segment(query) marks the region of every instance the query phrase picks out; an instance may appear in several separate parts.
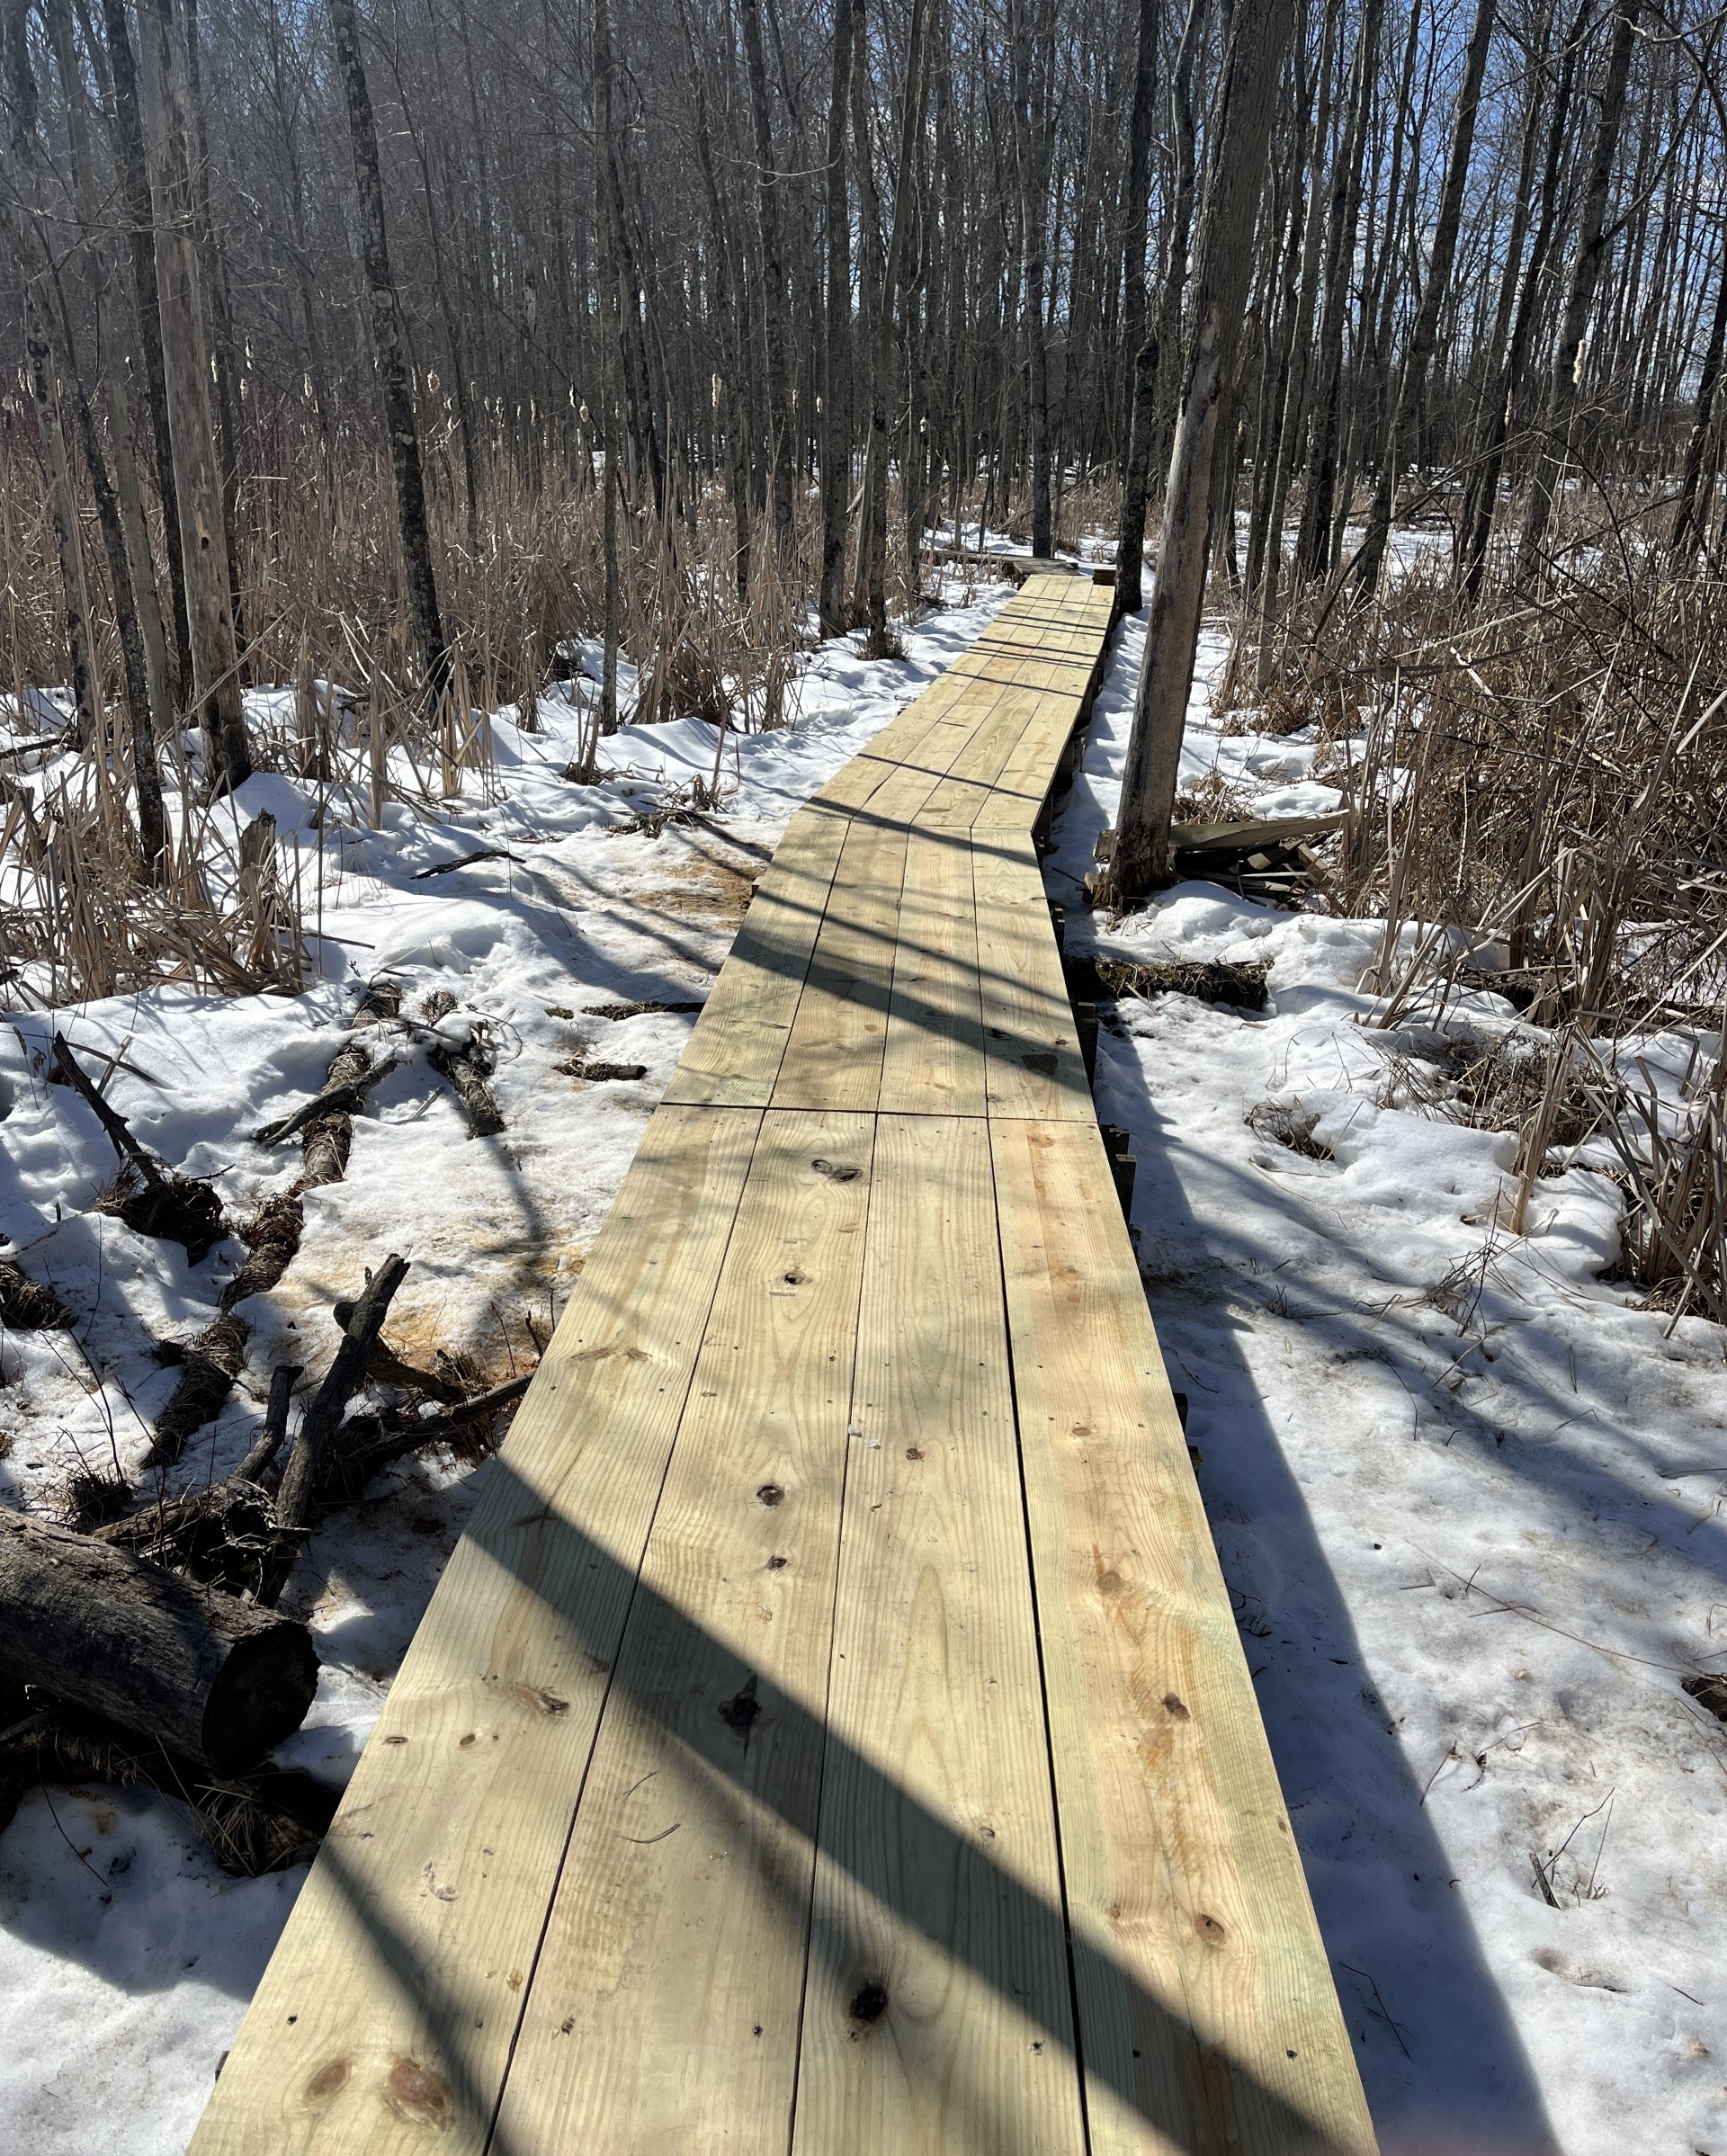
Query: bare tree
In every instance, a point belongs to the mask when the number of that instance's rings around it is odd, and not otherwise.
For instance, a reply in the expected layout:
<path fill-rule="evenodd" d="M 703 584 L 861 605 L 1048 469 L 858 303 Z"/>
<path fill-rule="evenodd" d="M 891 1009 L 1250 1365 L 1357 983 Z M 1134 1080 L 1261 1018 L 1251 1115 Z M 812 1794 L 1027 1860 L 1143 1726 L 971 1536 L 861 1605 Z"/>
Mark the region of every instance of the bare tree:
<path fill-rule="evenodd" d="M 1167 872 L 1169 828 L 1202 613 L 1212 512 L 1212 451 L 1221 395 L 1232 372 L 1242 331 L 1274 104 L 1293 20 L 1293 0 L 1235 0 L 1224 63 L 1217 138 L 1195 250 L 1194 322 L 1166 493 L 1163 534 L 1125 766 L 1111 879 L 1117 895 L 1141 892 Z"/>

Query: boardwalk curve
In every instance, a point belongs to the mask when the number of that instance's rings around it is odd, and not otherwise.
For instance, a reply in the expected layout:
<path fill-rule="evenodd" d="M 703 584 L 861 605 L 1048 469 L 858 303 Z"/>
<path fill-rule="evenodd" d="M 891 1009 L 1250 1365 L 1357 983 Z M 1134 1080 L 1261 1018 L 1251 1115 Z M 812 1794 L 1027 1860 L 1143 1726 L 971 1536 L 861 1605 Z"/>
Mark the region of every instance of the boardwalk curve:
<path fill-rule="evenodd" d="M 1374 2144 L 1353 2059 L 1095 1116 L 1033 836 L 1103 664 L 1110 595 L 1077 577 L 1034 576 L 965 655 L 792 819 L 421 1628 L 218 2083 L 192 2156 L 549 2156 L 561 2151 L 796 2156 L 1366 2156 Z"/>

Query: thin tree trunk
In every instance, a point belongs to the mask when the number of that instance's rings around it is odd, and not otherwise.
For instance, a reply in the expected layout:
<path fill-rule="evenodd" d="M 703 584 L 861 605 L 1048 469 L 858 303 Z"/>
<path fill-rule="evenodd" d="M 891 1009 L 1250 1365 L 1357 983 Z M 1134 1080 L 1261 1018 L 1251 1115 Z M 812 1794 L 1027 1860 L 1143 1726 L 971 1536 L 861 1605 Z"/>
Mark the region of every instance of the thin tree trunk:
<path fill-rule="evenodd" d="M 792 514 L 793 456 L 786 353 L 785 291 L 777 176 L 770 120 L 760 17 L 761 0 L 740 0 L 756 157 L 770 438 L 769 450 L 775 541 L 783 558 L 789 557 L 793 542 Z"/>
<path fill-rule="evenodd" d="M 819 603 L 821 634 L 833 637 L 846 628 L 844 591 L 847 497 L 850 482 L 853 442 L 851 366 L 852 321 L 850 221 L 846 152 L 854 58 L 854 0 L 835 0 L 831 89 L 827 144 L 825 325 L 821 443 L 822 556 Z"/>
<path fill-rule="evenodd" d="M 1233 377 L 1252 269 L 1252 249 L 1281 71 L 1293 22 L 1293 0 L 1235 0 L 1223 63 L 1216 148 L 1212 158 L 1195 263 L 1195 333 L 1174 442 L 1155 588 L 1124 771 L 1112 880 L 1115 896 L 1139 893 L 1167 872 L 1169 828 L 1202 613 L 1213 503 L 1212 456 L 1221 396 Z"/>
<path fill-rule="evenodd" d="M 194 242 L 195 210 L 184 53 L 171 0 L 140 0 L 140 29 L 145 79 L 157 135 L 156 215 L 157 286 L 183 562 L 185 575 L 196 716 L 204 736 L 210 784 L 231 790 L 250 775 L 252 765 L 243 711 L 221 497 Z"/>
<path fill-rule="evenodd" d="M 140 640 L 148 701 L 142 786 L 160 801 L 153 737 L 168 730 L 173 722 L 173 696 L 165 631 L 139 477 L 130 406 L 123 376 L 112 356 L 130 343 L 109 300 L 108 288 L 114 268 L 102 224 L 83 74 L 77 63 L 68 0 L 45 0 L 44 13 L 66 108 L 74 187 L 83 248 L 90 264 L 88 302 L 105 363 L 103 375 L 115 468 L 115 492 L 127 568 L 130 601 Z M 140 801 L 140 830 L 152 820 L 148 805 Z"/>
<path fill-rule="evenodd" d="M 361 49 L 354 0 L 326 0 L 345 96 L 359 208 L 371 337 L 389 435 L 410 621 L 428 702 L 443 693 L 450 669 L 432 559 L 420 450 L 398 299 L 391 274 L 375 122 Z"/>
<path fill-rule="evenodd" d="M 1019 189 L 1025 299 L 1022 321 L 1026 345 L 1032 492 L 1032 549 L 1034 559 L 1050 559 L 1052 554 L 1052 534 L 1045 298 L 1049 164 L 1027 9 L 1034 0 L 1008 0 L 1008 33 L 1011 60 L 1014 124 Z M 896 195 L 896 233 L 902 219 Z"/>
<path fill-rule="evenodd" d="M 1554 485 L 1570 446 L 1570 431 L 1576 405 L 1579 355 L 1608 246 L 1606 213 L 1624 108 L 1640 0 L 1615 0 L 1608 67 L 1597 121 L 1579 221 L 1578 246 L 1569 282 L 1544 431 L 1532 479 L 1519 547 L 1517 576 L 1520 582 L 1530 579 L 1536 570 L 1551 515 Z"/>
<path fill-rule="evenodd" d="M 1708 498 L 1700 491 L 1704 460 L 1709 443 L 1727 334 L 1727 250 L 1725 246 L 1718 273 L 1716 303 L 1708 343 L 1701 369 L 1693 420 L 1684 454 L 1678 504 L 1669 547 L 1669 562 L 1676 570 L 1688 569 L 1705 536 L 1702 525 Z"/>
<path fill-rule="evenodd" d="M 1148 335 L 1148 284 L 1149 203 L 1159 0 L 1140 0 L 1126 185 L 1127 218 L 1123 341 L 1125 363 L 1123 390 L 1122 505 L 1117 537 L 1114 616 L 1117 619 L 1142 605 L 1144 535 L 1154 416 L 1157 353 Z"/>
<path fill-rule="evenodd" d="M 619 723 L 617 683 L 620 601 L 619 534 L 617 523 L 618 476 L 615 465 L 619 401 L 616 389 L 622 327 L 619 270 L 615 251 L 613 191 L 614 67 L 607 0 L 595 0 L 593 32 L 595 182 L 595 223 L 600 285 L 599 293 L 604 573 L 602 686 L 598 731 L 606 737 L 615 733 Z"/>
<path fill-rule="evenodd" d="M 868 468 L 869 578 L 868 583 L 869 651 L 877 658 L 889 656 L 886 593 L 889 396 L 891 383 L 896 304 L 902 261 L 915 210 L 912 174 L 917 134 L 921 128 L 927 22 L 931 0 L 913 0 L 908 34 L 907 79 L 901 104 L 901 129 L 896 168 L 892 224 L 883 269 L 871 375 L 871 421 Z"/>
<path fill-rule="evenodd" d="M 163 510 L 179 697 L 183 706 L 191 694 L 193 674 L 190 627 L 162 335 L 154 213 L 139 95 L 138 75 L 124 0 L 103 0 L 104 36 L 113 89 L 114 154 L 125 209 L 134 300 L 139 326 L 143 376 L 150 416 L 157 489 Z"/>
<path fill-rule="evenodd" d="M 1344 334 L 1359 219 L 1367 145 L 1367 127 L 1384 0 L 1365 0 L 1358 31 L 1349 113 L 1332 192 L 1313 423 L 1296 557 L 1303 575 L 1311 580 L 1323 577 L 1329 569 L 1342 428 L 1341 380 Z"/>
<path fill-rule="evenodd" d="M 1398 392 L 1382 445 L 1374 500 L 1356 571 L 1360 589 L 1370 593 L 1378 584 L 1391 528 L 1400 444 L 1413 425 L 1425 395 L 1427 372 L 1436 341 L 1442 309 L 1450 286 L 1477 116 L 1496 13 L 1496 0 L 1479 0 L 1466 54 L 1430 259 L 1399 384 Z"/>
<path fill-rule="evenodd" d="M 1284 528 L 1300 440 L 1304 427 L 1311 340 L 1326 217 L 1321 183 L 1331 119 L 1331 101 L 1343 0 L 1324 0 L 1319 72 L 1319 103 L 1313 128 L 1307 187 L 1307 211 L 1298 306 L 1292 343 L 1292 359 L 1280 425 L 1269 507 L 1260 593 L 1256 679 L 1260 693 L 1269 686 L 1273 667 L 1283 556 Z"/>

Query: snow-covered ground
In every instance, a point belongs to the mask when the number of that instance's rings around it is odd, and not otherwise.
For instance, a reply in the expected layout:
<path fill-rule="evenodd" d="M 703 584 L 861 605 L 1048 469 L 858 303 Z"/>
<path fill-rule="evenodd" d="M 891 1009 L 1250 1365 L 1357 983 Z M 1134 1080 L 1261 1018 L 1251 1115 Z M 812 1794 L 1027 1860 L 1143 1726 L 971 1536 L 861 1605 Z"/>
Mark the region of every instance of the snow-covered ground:
<path fill-rule="evenodd" d="M 1251 1015 L 1173 997 L 1122 1005 L 1099 1049 L 1099 1113 L 1135 1132 L 1140 1251 L 1349 2024 L 1386 2148 L 1727 2156 L 1727 2029 L 1723 2024 L 1727 1732 L 1679 1692 L 1678 1675 L 1727 1654 L 1727 1395 L 1718 1330 L 1635 1311 L 1632 1292 L 1597 1279 L 1618 1247 L 1615 1186 L 1581 1168 L 1541 1181 L 1525 1239 L 1493 1224 L 1514 1141 L 1389 1104 L 1443 1044 L 1418 1028 L 1379 1030 L 1358 981 L 1379 948 L 1378 925 L 1278 912 L 1188 884 L 1096 939 L 1114 953 L 1269 959 L 1272 1008 Z M 709 819 L 640 833 L 637 813 L 711 766 L 713 734 L 695 722 L 620 735 L 602 786 L 564 781 L 580 720 L 554 704 L 535 735 L 497 721 L 501 798 L 433 819 L 392 808 L 386 830 L 316 831 L 299 783 L 261 776 L 239 798 L 324 867 L 325 979 L 300 998 L 208 999 L 166 989 L 58 1015 L 76 1045 L 124 1054 L 108 1096 L 166 1160 L 217 1179 L 233 1219 L 292 1180 L 298 1155 L 262 1153 L 250 1132 L 317 1088 L 367 978 L 457 997 L 448 1032 L 485 1020 L 506 1053 L 495 1080 L 506 1135 L 474 1144 L 451 1091 L 417 1054 L 374 1094 L 344 1181 L 309 1196 L 304 1245 L 277 1291 L 242 1306 L 253 1327 L 246 1377 L 177 1472 L 191 1481 L 232 1465 L 255 1429 L 272 1361 L 322 1362 L 334 1341 L 328 1306 L 386 1248 L 414 1260 L 388 1334 L 409 1355 L 464 1346 L 500 1377 L 561 1305 L 688 1033 L 687 1015 L 592 1016 L 595 1004 L 699 1001 L 725 953 L 750 879 L 792 810 L 972 637 L 1005 591 L 911 631 L 905 663 L 872 666 L 831 644 L 802 679 L 798 725 L 727 748 L 733 794 Z M 6 2156 L 167 2156 L 182 2148 L 303 1874 L 231 1881 L 164 1800 L 95 1788 L 32 1794 L 0 1841 L 0 2150 Z M 135 1463 L 174 1378 L 148 1356 L 149 1337 L 204 1324 L 240 1252 L 230 1241 L 197 1266 L 90 1209 L 114 1165 L 94 1118 L 41 1072 L 41 1017 L 15 1015 L 0 1042 L 0 1233 L 79 1314 L 76 1335 L 12 1335 L 2 1346 L 0 1497 L 48 1509 L 79 1462 Z M 281 1756 L 342 1779 L 485 1475 L 437 1457 L 406 1464 L 317 1537 L 293 1591 L 327 1667 L 309 1725 Z M 1310 742 L 1223 731 L 1208 706 L 1224 644 L 1208 632 L 1190 720 L 1187 785 L 1215 769 L 1256 810 L 1288 813 L 1331 806 Z M 1059 816 L 1048 876 L 1081 946 L 1080 879 L 1114 805 L 1143 623 L 1128 623 L 1099 702 L 1084 771 Z M 586 1084 L 557 1068 L 580 1052 L 648 1067 L 641 1081 Z M 1266 1101 L 1284 1104 L 1314 1148 L 1296 1151 L 1244 1120 Z M 415 872 L 489 845 L 515 854 L 420 881 Z M 1490 1033 L 1511 1011 L 1484 997 L 1461 1016 Z"/>
<path fill-rule="evenodd" d="M 1727 1378 L 1720 1328 L 1637 1310 L 1637 1291 L 1597 1278 L 1619 1255 L 1615 1185 L 1579 1167 L 1538 1182 L 1526 1239 L 1494 1225 L 1517 1141 L 1389 1105 L 1444 1047 L 1419 1025 L 1383 1032 L 1358 984 L 1379 951 L 1381 925 L 1274 911 L 1208 885 L 1185 884 L 1094 940 L 1109 955 L 1270 961 L 1271 1009 L 1249 1015 L 1174 996 L 1123 1004 L 1099 1042 L 1098 1114 L 1132 1131 L 1139 1161 L 1132 1225 L 1172 1379 L 1190 1398 L 1188 1437 L 1374 2116 L 1388 2150 L 1563 2151 L 1566 2156 L 1722 2156 L 1727 2145 L 1727 1731 L 1680 1691 L 1680 1675 L 1727 1659 Z M 1261 813 L 1318 813 L 1339 800 L 1311 776 L 1313 743 L 1225 731 L 1209 707 L 1227 646 L 1207 632 L 1188 723 L 1182 785 L 1218 774 Z M 1056 826 L 1050 886 L 1072 908 L 1099 828 L 1113 821 L 1143 626 L 1130 622 L 1096 709 L 1084 770 Z M 1245 1120 L 1265 1102 L 1284 1105 L 1329 1159 L 1284 1145 Z M 1508 1004 L 1478 996 L 1448 1020 L 1491 1036 L 1514 1023 Z M 1683 1068 L 1689 1042 L 1642 1042 L 1651 1067 Z"/>

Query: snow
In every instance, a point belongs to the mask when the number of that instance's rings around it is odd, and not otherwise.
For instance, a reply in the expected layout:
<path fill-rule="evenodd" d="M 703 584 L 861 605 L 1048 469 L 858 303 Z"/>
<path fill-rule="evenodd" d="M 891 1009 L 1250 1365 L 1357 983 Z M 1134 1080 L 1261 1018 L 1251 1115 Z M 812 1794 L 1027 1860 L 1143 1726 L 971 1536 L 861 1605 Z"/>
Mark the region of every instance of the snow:
<path fill-rule="evenodd" d="M 1719 1916 L 1727 1885 L 1727 1732 L 1679 1691 L 1678 1675 L 1727 1654 L 1727 1394 L 1716 1328 L 1637 1310 L 1633 1291 L 1598 1277 L 1618 1254 L 1617 1187 L 1584 1164 L 1537 1182 L 1526 1238 L 1499 1226 L 1515 1138 L 1454 1124 L 1409 1089 L 1440 1096 L 1444 1027 L 1504 1033 L 1514 1014 L 1489 994 L 1388 1029 L 1363 980 L 1381 952 L 1382 924 L 1275 911 L 1206 884 L 1182 885 L 1123 920 L 1087 922 L 1081 881 L 1117 793 L 1144 619 L 1126 624 L 1046 869 L 1074 951 L 1270 962 L 1270 1008 L 1251 1014 L 1172 996 L 1123 1003 L 1099 1041 L 1098 1112 L 1135 1138 L 1134 1231 L 1159 1328 L 1356 2053 L 1385 2148 L 1724 2156 L 1727 2125 Z M 122 1054 L 108 1097 L 173 1165 L 215 1176 L 233 1219 L 292 1180 L 298 1155 L 261 1151 L 249 1134 L 317 1088 L 370 975 L 458 999 L 438 1029 L 454 1040 L 483 1022 L 501 1046 L 502 1138 L 470 1142 L 457 1102 L 418 1049 L 371 1096 L 345 1181 L 308 1195 L 303 1248 L 278 1289 L 243 1306 L 253 1337 L 241 1387 L 172 1478 L 192 1481 L 233 1464 L 255 1430 L 273 1361 L 321 1364 L 335 1343 L 328 1306 L 387 1248 L 414 1260 L 388 1329 L 410 1356 L 462 1346 L 501 1377 L 559 1310 L 688 1033 L 687 1015 L 595 1016 L 603 1002 L 700 1002 L 729 943 L 748 883 L 792 810 L 949 661 L 1007 595 L 998 589 L 909 631 L 904 663 L 867 666 L 846 642 L 825 645 L 800 682 L 794 725 L 728 744 L 722 807 L 648 837 L 638 817 L 713 767 L 714 734 L 699 721 L 625 730 L 606 747 L 613 780 L 586 788 L 561 779 L 582 730 L 579 708 L 543 702 L 537 735 L 495 715 L 498 776 L 487 799 L 319 833 L 309 789 L 278 773 L 242 790 L 239 815 L 268 806 L 322 893 L 323 974 L 299 997 L 215 998 L 169 988 L 58 1014 L 80 1048 Z M 303 1874 L 229 1880 L 169 1803 L 144 1794 L 56 1788 L 31 1795 L 0 1841 L 0 1984 L 13 2008 L 0 2069 L 0 2152 L 152 2156 L 182 2149 Z M 42 1072 L 42 1016 L 16 1013 L 0 1037 L 0 1234 L 78 1313 L 76 1335 L 12 1335 L 0 1344 L 0 1497 L 46 1510 L 80 1460 L 135 1465 L 174 1377 L 148 1356 L 148 1338 L 203 1325 L 241 1252 L 228 1241 L 198 1266 L 89 1208 L 114 1170 L 96 1120 Z M 292 1592 L 326 1664 L 312 1716 L 278 1758 L 344 1782 L 485 1473 L 442 1454 L 403 1464 L 318 1534 Z M 1183 788 L 1215 779 L 1257 815 L 1336 807 L 1311 738 L 1267 738 L 1210 711 L 1227 644 L 1206 630 L 1184 756 Z M 642 1080 L 584 1084 L 556 1068 L 581 1051 L 648 1067 Z M 1672 1035 L 1637 1047 L 1673 1098 L 1696 1043 Z M 416 878 L 487 845 L 517 856 Z"/>
<path fill-rule="evenodd" d="M 689 1015 L 588 1015 L 594 1005 L 701 1002 L 729 946 L 750 886 L 792 810 L 933 679 L 1012 594 L 998 585 L 971 601 L 956 578 L 948 606 L 906 633 L 903 661 L 866 663 L 850 639 L 823 646 L 796 683 L 794 724 L 725 744 L 726 801 L 711 818 L 646 836 L 639 820 L 714 771 L 714 730 L 697 720 L 622 729 L 604 746 L 604 783 L 579 786 L 559 776 L 581 747 L 582 708 L 542 699 L 537 734 L 493 716 L 499 780 L 486 798 L 422 811 L 389 803 L 381 833 L 351 821 L 314 828 L 318 789 L 278 773 L 259 774 L 224 812 L 235 828 L 268 808 L 309 892 L 321 881 L 322 973 L 300 997 L 213 997 L 171 986 L 52 1014 L 91 1071 L 121 1053 L 105 1095 L 147 1146 L 177 1169 L 214 1177 L 231 1221 L 242 1221 L 300 1172 L 298 1145 L 265 1152 L 250 1135 L 318 1088 L 368 979 L 389 972 L 412 1009 L 437 990 L 458 998 L 436 1033 L 456 1042 L 483 1020 L 502 1049 L 493 1086 L 507 1130 L 479 1142 L 421 1044 L 371 1096 L 343 1182 L 306 1194 L 302 1247 L 277 1289 L 238 1306 L 251 1328 L 247 1363 L 231 1402 L 163 1481 L 172 1490 L 230 1470 L 256 1434 L 273 1364 L 289 1358 L 320 1371 L 336 1342 L 329 1307 L 390 1248 L 412 1259 L 387 1336 L 411 1361 L 464 1347 L 500 1380 L 550 1332 L 688 1035 Z M 0 1990 L 10 2005 L 10 2041 L 0 2052 L 0 2156 L 174 2156 L 183 2147 L 305 1872 L 243 1883 L 222 1874 L 181 1812 L 158 1796 L 94 1787 L 31 1794 L 0 1838 Z M 49 1017 L 14 1010 L 0 1035 L 0 1248 L 74 1310 L 74 1332 L 12 1333 L 0 1340 L 0 1502 L 52 1512 L 73 1471 L 119 1463 L 136 1477 L 152 1421 L 177 1382 L 148 1348 L 203 1327 L 244 1251 L 229 1239 L 200 1264 L 91 1208 L 115 1177 L 114 1154 L 94 1114 L 45 1076 Z M 486 1474 L 436 1453 L 394 1470 L 317 1534 L 283 1604 L 311 1623 L 324 1669 L 311 1714 L 275 1758 L 343 1785 Z M 587 1049 L 607 1062 L 646 1065 L 643 1080 L 585 1083 L 556 1068 Z M 416 872 L 490 846 L 515 854 L 421 881 Z M 285 691 L 253 696 L 255 731 L 282 728 Z"/>
<path fill-rule="evenodd" d="M 1275 911 L 1209 885 L 1185 884 L 1092 937 L 1113 956 L 1270 961 L 1270 1010 L 1251 1015 L 1175 996 L 1123 1003 L 1099 1041 L 1098 1114 L 1132 1132 L 1138 1161 L 1132 1222 L 1173 1382 L 1189 1395 L 1189 1440 L 1374 2117 L 1387 2149 L 1563 2150 L 1567 2156 L 1687 2156 L 1727 2143 L 1727 2052 L 1720 1924 L 1727 1878 L 1727 1733 L 1680 1691 L 1679 1676 L 1727 1655 L 1727 1395 L 1719 1329 L 1635 1309 L 1635 1292 L 1597 1277 L 1619 1255 L 1617 1188 L 1580 1166 L 1537 1182 L 1526 1239 L 1494 1224 L 1517 1141 L 1397 1106 L 1396 1056 L 1421 1067 L 1432 1030 L 1373 1026 L 1382 1006 L 1358 985 L 1379 953 L 1382 925 Z M 1069 950 L 1085 946 L 1073 903 L 1098 829 L 1114 819 L 1143 624 L 1130 622 L 1098 703 L 1084 768 L 1057 826 L 1049 881 L 1069 907 Z M 1220 772 L 1258 814 L 1321 811 L 1338 798 L 1316 783 L 1299 801 L 1270 784 L 1287 745 L 1223 731 L 1209 705 L 1228 648 L 1208 629 L 1188 722 L 1181 784 Z M 1331 1159 L 1290 1150 L 1245 1120 L 1267 1101 L 1290 1109 Z M 1672 1037 L 1635 1045 L 1670 1092 L 1697 1048 Z M 1510 1006 L 1484 995 L 1452 1007 L 1450 1021 L 1504 1032 Z M 1550 1908 L 1531 1860 L 1557 1850 Z"/>

